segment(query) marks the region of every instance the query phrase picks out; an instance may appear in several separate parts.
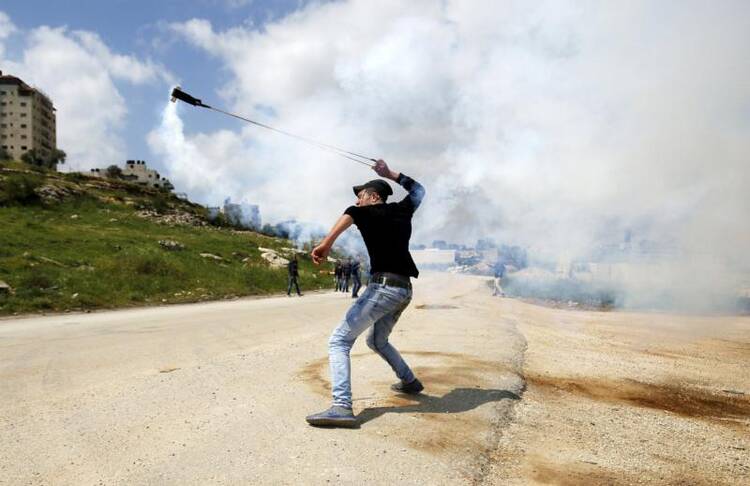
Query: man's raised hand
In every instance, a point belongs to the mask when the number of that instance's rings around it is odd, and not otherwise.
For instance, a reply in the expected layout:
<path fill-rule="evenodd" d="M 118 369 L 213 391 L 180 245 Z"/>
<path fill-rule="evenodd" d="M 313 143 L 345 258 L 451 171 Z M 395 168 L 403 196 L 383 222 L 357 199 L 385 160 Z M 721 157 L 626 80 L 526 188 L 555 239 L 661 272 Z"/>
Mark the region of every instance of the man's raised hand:
<path fill-rule="evenodd" d="M 385 161 L 381 159 L 376 161 L 375 166 L 373 166 L 373 170 L 380 176 L 388 179 L 397 180 L 400 174 L 391 170 L 390 169 Z"/>

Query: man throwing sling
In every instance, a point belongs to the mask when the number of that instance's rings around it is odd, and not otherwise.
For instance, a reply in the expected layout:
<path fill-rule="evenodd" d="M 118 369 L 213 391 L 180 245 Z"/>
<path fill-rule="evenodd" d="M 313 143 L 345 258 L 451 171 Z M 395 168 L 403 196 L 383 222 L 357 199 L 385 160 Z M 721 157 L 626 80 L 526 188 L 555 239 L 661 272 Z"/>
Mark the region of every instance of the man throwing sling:
<path fill-rule="evenodd" d="M 344 319 L 334 331 L 329 340 L 329 360 L 332 383 L 333 404 L 329 409 L 305 418 L 310 425 L 352 427 L 357 425 L 352 409 L 350 350 L 358 336 L 368 328 L 367 345 L 388 363 L 400 381 L 390 387 L 396 392 L 414 394 L 421 392 L 424 388 L 399 353 L 387 340 L 401 314 L 411 301 L 412 293 L 410 277 L 418 277 L 418 270 L 408 250 L 412 216 L 426 194 L 423 186 L 404 174 L 392 171 L 383 160 L 378 160 L 373 168 L 378 175 L 396 182 L 409 192 L 399 203 L 386 203 L 387 197 L 394 192 L 384 179 L 375 179 L 352 189 L 357 197 L 356 205 L 350 206 L 338 220 L 328 234 L 311 253 L 315 265 L 325 261 L 337 237 L 353 224 L 359 228 L 370 256 L 371 278 L 366 289 L 348 311 Z"/>

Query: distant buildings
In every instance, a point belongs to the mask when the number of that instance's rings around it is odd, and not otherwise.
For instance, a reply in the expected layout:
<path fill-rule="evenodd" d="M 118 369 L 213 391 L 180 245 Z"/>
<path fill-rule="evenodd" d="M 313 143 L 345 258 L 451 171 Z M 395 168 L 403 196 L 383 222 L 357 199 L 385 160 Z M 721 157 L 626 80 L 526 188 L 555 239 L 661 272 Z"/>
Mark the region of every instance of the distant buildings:
<path fill-rule="evenodd" d="M 493 238 L 485 238 L 483 239 L 478 239 L 475 248 L 480 251 L 498 248 Z"/>
<path fill-rule="evenodd" d="M 448 245 L 446 241 L 444 240 L 434 240 L 432 243 L 432 248 L 438 249 L 439 250 L 443 250 L 448 249 Z"/>
<path fill-rule="evenodd" d="M 3 75 L 0 70 L 0 148 L 13 159 L 20 160 L 24 153 L 34 150 L 37 156 L 44 158 L 50 156 L 57 147 L 56 142 L 56 111 L 50 98 L 38 88 L 33 88 L 17 77 L 10 75 Z"/>
<path fill-rule="evenodd" d="M 412 249 L 411 254 L 415 262 L 419 268 L 428 269 L 445 269 L 455 264 L 454 263 L 456 251 L 452 250 L 433 248 L 429 248 L 425 249 Z"/>
<path fill-rule="evenodd" d="M 448 242 L 444 240 L 434 240 L 431 247 L 427 248 L 422 244 L 414 244 L 410 246 L 411 253 L 416 263 L 422 267 L 433 269 L 445 269 L 453 265 L 466 266 L 483 265 L 488 268 L 500 264 L 517 269 L 525 268 L 528 264 L 528 260 L 526 250 L 519 246 L 511 246 L 503 244 L 498 244 L 491 238 L 478 239 L 474 247 Z"/>
<path fill-rule="evenodd" d="M 122 171 L 122 179 L 131 180 L 139 184 L 144 185 L 149 187 L 165 189 L 171 191 L 174 187 L 169 180 L 163 177 L 155 170 L 147 168 L 145 161 L 141 160 L 128 160 L 125 167 Z"/>
<path fill-rule="evenodd" d="M 168 179 L 163 177 L 155 170 L 149 169 L 144 160 L 127 160 L 125 166 L 116 177 L 121 179 L 130 181 L 143 186 L 171 191 L 175 188 Z M 84 174 L 89 176 L 105 178 L 114 176 L 108 173 L 107 169 L 95 168 Z"/>
<path fill-rule="evenodd" d="M 227 198 L 224 203 L 221 209 L 221 212 L 229 223 L 235 226 L 244 226 L 243 221 L 243 215 L 242 206 L 239 204 L 231 202 L 231 199 Z"/>
<path fill-rule="evenodd" d="M 230 198 L 227 198 L 218 212 L 216 211 L 217 208 L 208 208 L 210 219 L 215 219 L 219 212 L 224 215 L 227 222 L 233 226 L 259 230 L 261 227 L 261 219 L 259 207 L 256 205 L 232 203 Z"/>

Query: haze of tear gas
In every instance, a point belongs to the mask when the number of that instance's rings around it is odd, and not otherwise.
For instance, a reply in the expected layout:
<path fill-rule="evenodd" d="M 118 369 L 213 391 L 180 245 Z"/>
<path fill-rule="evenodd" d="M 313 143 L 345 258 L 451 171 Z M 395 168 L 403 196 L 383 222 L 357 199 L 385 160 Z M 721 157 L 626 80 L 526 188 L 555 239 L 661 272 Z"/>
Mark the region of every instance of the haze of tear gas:
<path fill-rule="evenodd" d="M 622 4 L 505 1 L 488 9 L 483 2 L 458 1 L 372 2 L 360 0 L 311 5 L 261 28 L 244 26 L 216 32 L 208 21 L 196 19 L 170 26 L 175 35 L 221 60 L 230 76 L 216 97 L 232 110 L 306 136 L 386 159 L 391 165 L 425 183 L 428 195 L 414 222 L 416 242 L 440 238 L 468 244 L 483 236 L 527 247 L 532 257 L 586 259 L 604 243 L 620 242 L 626 232 L 668 251 L 669 271 L 629 281 L 630 290 L 648 292 L 679 282 L 690 283 L 690 300 L 708 288 L 735 289 L 748 272 L 750 240 L 750 64 L 744 61 L 750 40 L 750 3 L 728 1 L 718 6 L 704 2 L 629 2 Z M 176 186 L 207 202 L 229 195 L 261 204 L 265 216 L 315 221 L 328 226 L 353 200 L 350 187 L 374 176 L 365 168 L 251 126 L 208 133 L 186 133 L 175 105 L 166 106 L 162 122 L 149 138 L 154 151 L 162 156 Z"/>

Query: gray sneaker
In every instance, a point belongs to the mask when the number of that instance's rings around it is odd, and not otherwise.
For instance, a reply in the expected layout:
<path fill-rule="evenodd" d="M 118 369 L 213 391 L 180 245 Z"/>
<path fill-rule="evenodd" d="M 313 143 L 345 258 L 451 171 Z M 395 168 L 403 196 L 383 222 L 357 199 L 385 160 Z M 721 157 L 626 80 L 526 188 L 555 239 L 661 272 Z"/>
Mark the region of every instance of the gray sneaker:
<path fill-rule="evenodd" d="M 357 425 L 357 421 L 353 413 L 352 409 L 338 406 L 332 406 L 329 409 L 319 413 L 307 416 L 306 420 L 310 425 L 317 426 L 351 427 L 355 427 Z"/>

